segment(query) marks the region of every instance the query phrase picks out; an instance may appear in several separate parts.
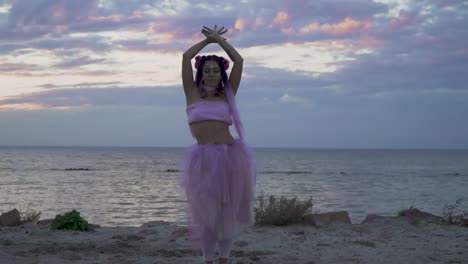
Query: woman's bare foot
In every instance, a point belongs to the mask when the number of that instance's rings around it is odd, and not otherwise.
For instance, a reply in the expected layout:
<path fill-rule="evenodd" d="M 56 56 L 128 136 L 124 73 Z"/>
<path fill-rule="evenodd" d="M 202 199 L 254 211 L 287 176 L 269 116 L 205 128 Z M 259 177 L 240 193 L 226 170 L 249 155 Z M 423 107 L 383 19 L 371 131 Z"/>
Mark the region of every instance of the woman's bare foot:
<path fill-rule="evenodd" d="M 219 258 L 219 264 L 228 264 L 228 259 L 220 257 Z"/>

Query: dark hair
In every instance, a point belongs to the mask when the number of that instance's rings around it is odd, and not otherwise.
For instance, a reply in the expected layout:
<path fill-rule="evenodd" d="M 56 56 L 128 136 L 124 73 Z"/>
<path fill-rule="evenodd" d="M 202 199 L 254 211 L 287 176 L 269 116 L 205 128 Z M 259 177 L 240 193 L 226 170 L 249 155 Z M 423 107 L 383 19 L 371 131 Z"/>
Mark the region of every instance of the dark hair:
<path fill-rule="evenodd" d="M 216 89 L 215 97 L 220 95 L 220 93 L 224 93 L 224 87 L 228 80 L 227 74 L 225 70 L 223 62 L 224 58 L 214 55 L 209 55 L 207 56 L 202 56 L 198 66 L 197 69 L 195 82 L 198 88 L 202 98 L 203 98 L 207 97 L 207 93 L 205 88 L 201 85 L 203 69 L 203 67 L 206 61 L 216 61 L 218 64 L 220 71 L 222 79 L 218 85 Z"/>
<path fill-rule="evenodd" d="M 195 82 L 201 92 L 202 99 L 207 96 L 206 89 L 200 85 L 202 78 L 203 67 L 206 61 L 217 61 L 219 66 L 222 79 L 216 89 L 218 95 L 218 92 L 226 92 L 226 96 L 231 114 L 233 119 L 234 125 L 238 135 L 239 135 L 241 141 L 244 141 L 244 130 L 243 126 L 237 106 L 235 96 L 231 86 L 227 77 L 226 70 L 229 66 L 229 61 L 228 61 L 222 57 L 219 57 L 215 55 L 211 55 L 207 56 L 195 56 L 196 63 L 195 64 L 197 69 L 196 78 Z"/>

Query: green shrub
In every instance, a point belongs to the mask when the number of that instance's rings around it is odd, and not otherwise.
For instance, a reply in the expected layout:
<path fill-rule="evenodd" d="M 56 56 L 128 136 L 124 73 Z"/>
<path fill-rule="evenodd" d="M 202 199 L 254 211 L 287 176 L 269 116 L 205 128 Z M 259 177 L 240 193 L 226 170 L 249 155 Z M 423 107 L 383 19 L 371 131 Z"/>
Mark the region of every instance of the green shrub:
<path fill-rule="evenodd" d="M 312 206 L 312 198 L 306 201 L 298 201 L 296 197 L 289 199 L 282 195 L 279 199 L 271 195 L 266 200 L 262 191 L 258 198 L 258 205 L 255 209 L 255 225 L 274 225 L 281 226 L 300 223 L 303 221 L 303 217 Z"/>
<path fill-rule="evenodd" d="M 53 220 L 51 224 L 51 229 L 56 230 L 71 230 L 88 231 L 89 227 L 88 222 L 81 217 L 79 211 L 78 213 L 75 209 L 63 215 L 58 214 Z"/>

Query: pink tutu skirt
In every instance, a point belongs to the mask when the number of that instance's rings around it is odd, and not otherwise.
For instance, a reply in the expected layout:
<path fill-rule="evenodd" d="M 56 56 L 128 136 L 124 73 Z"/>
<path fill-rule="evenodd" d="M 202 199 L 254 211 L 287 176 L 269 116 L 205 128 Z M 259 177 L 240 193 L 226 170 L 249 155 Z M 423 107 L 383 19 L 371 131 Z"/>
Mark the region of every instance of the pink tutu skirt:
<path fill-rule="evenodd" d="M 254 153 L 242 139 L 237 138 L 231 144 L 194 144 L 188 147 L 182 166 L 182 170 L 179 180 L 180 187 L 185 190 L 187 201 L 186 208 L 189 226 L 189 232 L 193 248 L 197 249 L 201 248 L 201 236 L 204 230 L 216 235 L 218 240 L 234 238 L 255 223 L 254 210 L 256 179 L 256 161 Z"/>

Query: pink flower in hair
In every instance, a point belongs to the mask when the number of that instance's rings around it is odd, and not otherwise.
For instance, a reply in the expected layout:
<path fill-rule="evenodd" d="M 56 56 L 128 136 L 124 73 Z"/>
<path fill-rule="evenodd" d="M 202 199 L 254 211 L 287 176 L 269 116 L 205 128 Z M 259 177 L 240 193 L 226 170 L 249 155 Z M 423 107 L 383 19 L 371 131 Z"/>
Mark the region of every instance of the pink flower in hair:
<path fill-rule="evenodd" d="M 227 70 L 229 67 L 229 61 L 226 59 L 222 57 L 221 57 L 223 61 L 223 65 L 225 70 Z"/>
<path fill-rule="evenodd" d="M 198 69 L 198 67 L 202 58 L 200 55 L 197 55 L 195 58 L 196 62 L 195 63 L 195 68 Z"/>

